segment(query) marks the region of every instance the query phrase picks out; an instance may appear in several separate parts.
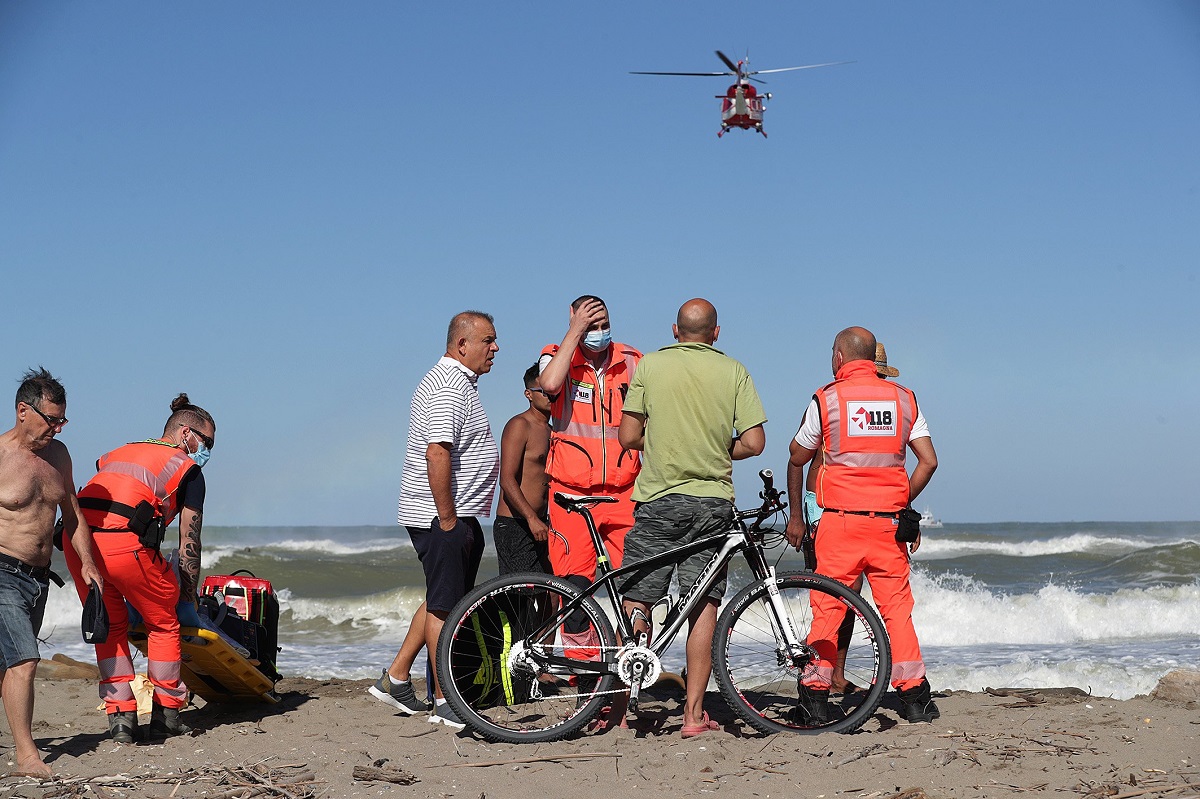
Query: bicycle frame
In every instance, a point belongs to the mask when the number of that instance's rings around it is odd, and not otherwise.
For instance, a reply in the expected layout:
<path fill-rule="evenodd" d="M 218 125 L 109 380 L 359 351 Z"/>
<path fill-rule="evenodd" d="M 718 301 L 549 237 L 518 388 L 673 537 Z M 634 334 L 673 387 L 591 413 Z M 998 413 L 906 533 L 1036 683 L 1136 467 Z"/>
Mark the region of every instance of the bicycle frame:
<path fill-rule="evenodd" d="M 772 507 L 772 498 L 778 503 L 778 494 L 770 493 L 764 493 L 765 504 L 760 508 L 748 511 L 735 511 L 735 526 L 728 531 L 680 546 L 638 562 L 613 569 L 586 503 L 578 499 L 566 508 L 583 515 L 597 554 L 597 577 L 590 586 L 529 635 L 526 644 L 551 630 L 602 587 L 606 589 L 621 640 L 627 643 L 637 640 L 631 621 L 623 609 L 623 594 L 620 578 L 652 571 L 662 566 L 679 563 L 694 553 L 713 548 L 717 548 L 693 585 L 682 591 L 677 603 L 669 603 L 663 626 L 647 647 L 659 659 L 665 653 L 694 609 L 699 605 L 738 551 L 744 552 L 754 580 L 767 582 L 773 612 L 771 619 L 777 641 L 786 646 L 790 660 L 798 660 L 806 648 L 797 635 L 795 626 L 775 587 L 774 570 L 764 555 L 758 525 L 782 506 Z M 537 658 L 545 663 L 603 674 L 615 673 L 610 663 L 539 654 Z M 748 527 L 746 519 L 756 518 Z"/>

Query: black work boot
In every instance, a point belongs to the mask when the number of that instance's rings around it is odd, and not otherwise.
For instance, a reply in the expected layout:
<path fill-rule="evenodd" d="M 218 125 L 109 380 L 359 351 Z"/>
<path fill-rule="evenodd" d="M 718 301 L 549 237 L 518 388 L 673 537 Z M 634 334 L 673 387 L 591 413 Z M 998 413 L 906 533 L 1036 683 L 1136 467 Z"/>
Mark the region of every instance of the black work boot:
<path fill-rule="evenodd" d="M 108 714 L 108 724 L 111 739 L 116 743 L 127 744 L 135 743 L 138 727 L 136 710 Z"/>
<path fill-rule="evenodd" d="M 164 738 L 191 733 L 193 729 L 183 723 L 179 716 L 179 710 L 174 708 L 166 708 L 157 704 L 153 704 L 148 734 L 149 738 Z"/>
<path fill-rule="evenodd" d="M 910 723 L 926 723 L 940 717 L 940 711 L 931 697 L 931 690 L 928 681 L 924 679 L 918 686 L 898 692 L 902 705 L 902 716 Z"/>
<path fill-rule="evenodd" d="M 795 723 L 806 726 L 820 726 L 829 722 L 829 690 L 812 689 L 800 683 L 798 690 L 798 699 L 794 714 Z"/>

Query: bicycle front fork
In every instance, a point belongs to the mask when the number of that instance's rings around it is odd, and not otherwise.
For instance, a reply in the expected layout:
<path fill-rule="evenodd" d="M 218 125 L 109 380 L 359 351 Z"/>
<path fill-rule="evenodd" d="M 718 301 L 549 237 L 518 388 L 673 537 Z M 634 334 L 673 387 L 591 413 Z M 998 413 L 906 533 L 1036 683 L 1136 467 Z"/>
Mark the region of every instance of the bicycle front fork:
<path fill-rule="evenodd" d="M 782 665 L 799 666 L 806 654 L 808 648 L 805 642 L 801 641 L 791 614 L 784 601 L 778 587 L 773 570 L 766 579 L 766 586 L 770 611 L 769 616 L 775 638 L 780 645 L 778 652 Z"/>

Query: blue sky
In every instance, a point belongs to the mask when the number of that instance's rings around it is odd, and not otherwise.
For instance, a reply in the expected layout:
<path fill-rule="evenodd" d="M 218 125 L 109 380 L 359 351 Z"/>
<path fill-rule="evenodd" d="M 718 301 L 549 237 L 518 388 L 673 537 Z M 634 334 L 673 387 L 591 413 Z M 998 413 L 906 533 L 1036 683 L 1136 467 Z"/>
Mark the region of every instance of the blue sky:
<path fill-rule="evenodd" d="M 926 411 L 942 466 L 918 503 L 950 521 L 1197 520 L 1200 242 L 1200 3 L 1095 1 L 731 3 L 97 3 L 6 0 L 0 7 L 0 265 L 6 286 L 0 376 L 14 392 L 22 370 L 43 363 L 67 384 L 71 422 L 63 433 L 82 484 L 102 451 L 160 432 L 172 396 L 184 389 L 218 421 L 206 517 L 209 525 L 392 523 L 411 391 L 442 350 L 448 317 L 470 307 L 495 314 L 502 349 L 480 388 L 496 432 L 524 405 L 519 378 L 543 344 L 562 339 L 569 300 L 585 292 L 606 297 L 617 338 L 648 351 L 670 343 L 670 322 L 682 301 L 703 295 L 719 307 L 722 348 L 751 369 L 769 414 L 767 452 L 736 472 L 742 499 L 754 497 L 757 467 L 784 473 L 788 441 L 813 390 L 828 379 L 831 338 L 851 323 L 872 328 Z M 768 77 L 767 139 L 736 130 L 718 141 L 720 79 L 631 76 L 629 70 L 718 71 L 716 48 L 764 69 L 847 59 L 856 63 Z"/>

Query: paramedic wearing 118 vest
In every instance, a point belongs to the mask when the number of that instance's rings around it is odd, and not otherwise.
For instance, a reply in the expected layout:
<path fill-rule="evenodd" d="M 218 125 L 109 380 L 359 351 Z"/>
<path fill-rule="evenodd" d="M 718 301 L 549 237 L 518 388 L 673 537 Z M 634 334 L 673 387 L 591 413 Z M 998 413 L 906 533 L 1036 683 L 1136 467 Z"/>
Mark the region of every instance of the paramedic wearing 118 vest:
<path fill-rule="evenodd" d="M 876 340 L 869 330 L 853 326 L 838 333 L 833 346 L 832 369 L 836 379 L 816 392 L 790 448 L 787 486 L 792 497 L 804 496 L 804 466 L 823 448 L 824 459 L 816 487 L 816 501 L 824 510 L 817 529 L 816 556 L 822 573 L 848 586 L 864 573 L 890 637 L 893 658 L 891 680 L 901 699 L 903 717 L 910 722 L 928 722 L 940 715 L 932 696 L 912 619 L 913 599 L 910 584 L 910 552 L 919 547 L 919 534 L 910 544 L 898 539 L 899 514 L 924 489 L 937 466 L 937 457 L 913 391 L 877 376 L 875 362 Z M 807 642 L 818 651 L 817 669 L 805 674 L 800 686 L 797 712 L 814 725 L 828 719 L 828 699 L 836 654 L 837 632 L 845 607 L 833 597 L 814 593 L 812 631 Z M 792 514 L 786 531 L 789 542 L 799 550 L 805 528 L 800 514 Z M 910 476 L 905 469 L 906 447 L 911 448 L 918 461 Z"/>
<path fill-rule="evenodd" d="M 499 452 L 477 392 L 477 377 L 489 371 L 499 348 L 492 316 L 474 310 L 457 314 L 448 326 L 446 355 L 426 374 L 413 395 L 398 514 L 399 523 L 406 526 L 426 578 L 426 599 L 414 614 L 408 632 L 392 664 L 368 690 L 377 699 L 413 716 L 430 708 L 413 693 L 409 670 L 424 647 L 434 676 L 436 706 L 428 721 L 459 730 L 465 726 L 446 702 L 436 684 L 436 643 L 449 610 L 474 586 L 485 543 L 478 517 L 489 517 L 499 475 Z"/>
<path fill-rule="evenodd" d="M 170 404 L 171 411 L 160 438 L 128 443 L 98 458 L 96 475 L 79 491 L 79 505 L 93 533 L 96 564 L 105 578 L 102 598 L 111 623 L 108 638 L 95 646 L 100 676 L 99 693 L 104 702 L 112 741 L 131 745 L 137 737 L 137 703 L 132 686 L 134 671 L 127 634 L 129 623 L 126 602 L 141 615 L 147 632 L 147 675 L 153 685 L 153 701 L 148 738 L 164 738 L 192 731 L 178 716 L 187 703 L 187 689 L 181 678 L 180 611 L 189 614 L 189 626 L 197 626 L 194 607 L 200 570 L 200 537 L 206 486 L 201 468 L 208 461 L 217 431 L 211 415 L 180 393 Z M 179 580 L 160 550 L 162 535 L 177 515 L 179 519 Z M 81 600 L 86 599 L 90 584 L 80 576 L 77 560 L 69 549 L 64 553 Z"/>

